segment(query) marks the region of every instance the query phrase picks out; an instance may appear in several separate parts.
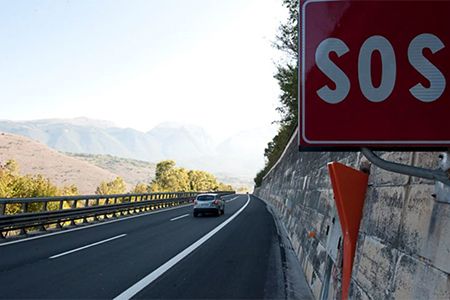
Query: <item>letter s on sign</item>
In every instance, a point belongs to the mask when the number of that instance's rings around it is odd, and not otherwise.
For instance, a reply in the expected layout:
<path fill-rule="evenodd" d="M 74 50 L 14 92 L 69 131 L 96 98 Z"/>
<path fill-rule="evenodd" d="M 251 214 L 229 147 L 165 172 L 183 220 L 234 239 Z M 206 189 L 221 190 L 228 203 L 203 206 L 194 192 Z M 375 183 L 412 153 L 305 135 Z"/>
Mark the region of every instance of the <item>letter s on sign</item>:
<path fill-rule="evenodd" d="M 341 40 L 336 38 L 329 38 L 322 41 L 317 48 L 315 55 L 315 61 L 318 68 L 336 84 L 336 89 L 332 90 L 328 86 L 324 86 L 317 91 L 318 96 L 327 103 L 332 104 L 336 104 L 344 100 L 348 95 L 350 88 L 350 83 L 349 79 L 343 71 L 335 64 L 331 60 L 329 56 L 330 52 L 335 52 L 340 57 L 349 51 L 349 49 L 345 43 Z"/>
<path fill-rule="evenodd" d="M 428 48 L 434 53 L 444 48 L 445 46 L 441 40 L 435 35 L 427 33 L 423 33 L 415 37 L 411 42 L 408 48 L 408 58 L 411 65 L 420 73 L 430 81 L 430 88 L 425 88 L 422 84 L 418 83 L 409 90 L 414 97 L 424 102 L 432 102 L 438 99 L 443 93 L 446 87 L 446 81 L 444 75 L 428 60 L 423 55 L 423 49 Z"/>

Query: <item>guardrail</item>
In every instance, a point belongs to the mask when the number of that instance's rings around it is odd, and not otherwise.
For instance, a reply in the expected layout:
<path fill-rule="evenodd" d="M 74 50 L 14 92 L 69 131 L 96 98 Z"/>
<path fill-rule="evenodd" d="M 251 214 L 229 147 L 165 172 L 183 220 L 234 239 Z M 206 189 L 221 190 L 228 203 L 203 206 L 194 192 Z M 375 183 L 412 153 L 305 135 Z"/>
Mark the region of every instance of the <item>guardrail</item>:
<path fill-rule="evenodd" d="M 3 239 L 10 235 L 20 235 L 27 234 L 32 231 L 46 231 L 50 229 L 56 229 L 94 222 L 137 213 L 190 203 L 200 193 L 194 192 L 183 192 L 179 193 L 156 193 L 134 194 L 102 195 L 69 196 L 59 197 L 21 198 L 0 198 L 0 239 Z M 222 194 L 233 194 L 236 192 L 214 192 Z"/>

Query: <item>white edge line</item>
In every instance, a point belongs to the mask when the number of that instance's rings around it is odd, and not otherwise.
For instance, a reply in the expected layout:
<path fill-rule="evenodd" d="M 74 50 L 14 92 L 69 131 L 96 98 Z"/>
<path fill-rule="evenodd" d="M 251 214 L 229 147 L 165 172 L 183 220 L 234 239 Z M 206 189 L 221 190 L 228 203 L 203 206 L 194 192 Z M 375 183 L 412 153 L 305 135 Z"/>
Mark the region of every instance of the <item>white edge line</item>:
<path fill-rule="evenodd" d="M 189 214 L 185 214 L 171 219 L 169 220 L 171 221 L 180 220 L 178 219 L 184 218 L 188 216 L 189 216 Z"/>
<path fill-rule="evenodd" d="M 188 203 L 187 205 L 183 205 L 175 207 L 159 210 L 141 214 L 121 218 L 108 221 L 104 221 L 101 223 L 92 224 L 88 225 L 84 225 L 83 227 L 79 227 L 68 229 L 63 229 L 60 231 L 49 233 L 44 234 L 37 236 L 12 241 L 3 243 L 0 243 L 0 247 L 9 245 L 28 241 L 47 237 L 60 234 L 86 229 L 98 226 L 105 225 L 126 220 L 145 216 L 165 212 L 170 211 L 175 209 L 184 208 L 193 205 Z"/>
<path fill-rule="evenodd" d="M 152 272 L 147 275 L 119 295 L 114 298 L 114 300 L 120 300 L 129 299 L 138 293 L 158 278 L 192 252 L 204 243 L 214 235 L 228 224 L 242 212 L 248 205 L 250 201 L 250 197 L 248 194 L 248 199 L 244 206 L 229 218 L 211 231 L 195 242 L 187 248 L 175 256 Z"/>
<path fill-rule="evenodd" d="M 49 257 L 49 259 L 52 259 L 60 257 L 66 255 L 82 250 L 95 246 L 111 241 L 116 239 L 121 238 L 127 235 L 128 234 L 123 234 L 107 239 L 97 242 L 84 246 L 68 251 L 62 253 Z"/>

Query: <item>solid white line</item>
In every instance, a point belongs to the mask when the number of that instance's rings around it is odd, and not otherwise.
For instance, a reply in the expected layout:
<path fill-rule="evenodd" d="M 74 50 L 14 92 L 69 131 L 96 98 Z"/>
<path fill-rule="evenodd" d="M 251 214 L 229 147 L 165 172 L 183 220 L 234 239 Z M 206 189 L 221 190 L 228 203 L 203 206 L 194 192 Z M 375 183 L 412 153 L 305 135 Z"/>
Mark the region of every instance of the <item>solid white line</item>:
<path fill-rule="evenodd" d="M 103 221 L 102 223 L 99 223 L 87 225 L 83 225 L 83 227 L 78 227 L 70 229 L 63 229 L 59 231 L 51 233 L 47 233 L 42 235 L 16 240 L 3 243 L 0 243 L 0 247 L 9 245 L 28 241 L 47 237 L 71 232 L 90 228 L 109 224 L 126 220 L 145 216 L 160 213 L 169 211 L 194 205 L 192 204 L 186 204 L 188 205 L 183 205 L 175 207 L 159 210 L 132 216 L 127 217 L 123 217 L 119 219 L 115 219 L 107 221 Z"/>
<path fill-rule="evenodd" d="M 104 240 L 91 244 L 81 247 L 68 251 L 62 253 L 49 257 L 49 259 L 53 259 L 56 258 L 69 254 L 82 250 L 98 245 L 126 236 L 128 234 L 122 234 L 117 236 Z"/>
<path fill-rule="evenodd" d="M 189 214 L 184 214 L 186 215 L 181 215 L 181 216 L 170 219 L 170 221 L 174 221 L 185 217 L 189 216 Z"/>
<path fill-rule="evenodd" d="M 228 224 L 240 214 L 248 205 L 250 201 L 250 197 L 248 195 L 248 199 L 244 206 L 229 218 L 211 231 L 195 242 L 187 248 L 175 256 L 152 272 L 137 282 L 129 288 L 113 299 L 120 300 L 129 299 L 138 293 L 179 262 L 184 258 L 195 250 Z"/>

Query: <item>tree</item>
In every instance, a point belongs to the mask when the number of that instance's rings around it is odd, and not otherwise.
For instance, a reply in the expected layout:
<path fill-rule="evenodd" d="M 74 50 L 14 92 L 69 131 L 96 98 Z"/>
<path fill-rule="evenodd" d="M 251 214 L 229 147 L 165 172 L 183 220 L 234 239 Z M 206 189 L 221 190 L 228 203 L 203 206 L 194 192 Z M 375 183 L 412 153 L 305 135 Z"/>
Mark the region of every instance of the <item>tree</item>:
<path fill-rule="evenodd" d="M 124 181 L 121 177 L 116 177 L 115 179 L 109 182 L 103 182 L 98 186 L 96 190 L 96 194 L 100 195 L 117 194 L 124 194 L 126 191 L 126 185 Z"/>
<path fill-rule="evenodd" d="M 60 193 L 64 196 L 74 196 L 79 194 L 77 186 L 73 185 L 65 186 L 62 189 L 62 193 Z"/>
<path fill-rule="evenodd" d="M 147 184 L 143 183 L 138 183 L 133 189 L 131 192 L 132 193 L 139 194 L 148 193 L 149 191 L 149 186 Z"/>
<path fill-rule="evenodd" d="M 25 198 L 34 197 L 42 197 L 64 195 L 68 192 L 72 195 L 77 194 L 77 189 L 74 185 L 60 189 L 47 178 L 40 174 L 36 175 L 19 175 L 19 166 L 17 162 L 13 160 L 8 160 L 4 165 L 0 165 L 0 197 L 6 198 L 17 197 Z"/>
<path fill-rule="evenodd" d="M 216 186 L 214 190 L 217 191 L 233 191 L 233 187 L 230 185 L 219 182 L 217 186 Z"/>
<path fill-rule="evenodd" d="M 298 113 L 297 111 L 298 103 L 298 24 L 299 0 L 283 0 L 283 5 L 289 10 L 289 16 L 287 21 L 280 25 L 274 46 L 279 50 L 287 54 L 286 60 L 277 65 L 277 71 L 274 77 L 278 82 L 281 92 L 279 97 L 280 105 L 276 108 L 281 116 L 280 120 L 274 121 L 280 125 L 277 135 L 268 144 L 264 152 L 266 162 L 265 166 L 256 176 L 254 180 L 256 186 L 260 186 L 263 178 L 280 157 L 295 129 L 298 122 Z"/>
<path fill-rule="evenodd" d="M 172 192 L 195 191 L 215 191 L 223 189 L 231 191 L 233 190 L 231 186 L 218 182 L 214 175 L 204 171 L 194 170 L 188 170 L 176 167 L 176 163 L 172 160 L 166 160 L 158 163 L 156 167 L 156 174 L 155 178 L 150 185 L 151 192 Z"/>
<path fill-rule="evenodd" d="M 40 174 L 36 175 L 19 175 L 19 166 L 17 162 L 13 160 L 8 160 L 4 165 L 0 165 L 0 198 L 20 198 L 43 197 L 66 195 L 74 195 L 78 194 L 78 190 L 75 185 L 65 186 L 60 188 L 55 185 L 47 178 Z M 19 213 L 23 210 L 21 204 L 12 204 L 6 206 L 6 214 L 12 214 Z M 43 209 L 43 203 L 29 203 L 27 211 L 29 212 L 38 211 Z M 48 208 L 52 208 L 51 205 L 56 205 L 55 209 L 59 208 L 59 205 L 50 202 Z"/>
<path fill-rule="evenodd" d="M 166 160 L 159 162 L 156 167 L 155 175 L 157 179 L 163 179 L 165 175 L 166 176 L 168 172 L 174 168 L 176 164 L 176 162 L 172 160 Z"/>
<path fill-rule="evenodd" d="M 192 170 L 188 172 L 190 185 L 190 190 L 193 191 L 210 191 L 216 188 L 218 185 L 217 179 L 211 174 L 207 172 L 203 171 L 196 170 Z"/>
<path fill-rule="evenodd" d="M 183 168 L 179 168 L 175 167 L 176 163 L 172 160 L 165 160 L 158 163 L 156 167 L 155 178 L 151 183 L 150 188 L 152 192 L 175 192 L 188 191 L 190 190 L 189 183 L 189 179 L 187 171 Z"/>

